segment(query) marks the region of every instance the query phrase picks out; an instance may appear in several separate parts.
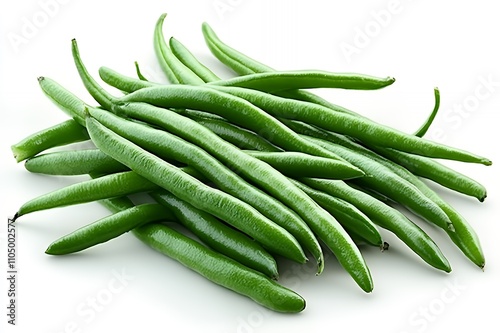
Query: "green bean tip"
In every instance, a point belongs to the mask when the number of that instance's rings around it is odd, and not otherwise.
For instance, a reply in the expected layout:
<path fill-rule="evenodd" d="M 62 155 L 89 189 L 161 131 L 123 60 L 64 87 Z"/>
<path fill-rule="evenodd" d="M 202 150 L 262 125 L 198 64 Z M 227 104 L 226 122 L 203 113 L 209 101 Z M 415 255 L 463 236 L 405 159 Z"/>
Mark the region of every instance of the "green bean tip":
<path fill-rule="evenodd" d="M 380 249 L 382 253 L 383 252 L 389 249 L 390 245 L 390 244 L 384 241 L 383 244 L 380 245 Z"/>
<path fill-rule="evenodd" d="M 40 82 L 42 82 L 45 78 L 43 76 L 39 76 L 38 78 L 37 76 L 37 80 Z"/>

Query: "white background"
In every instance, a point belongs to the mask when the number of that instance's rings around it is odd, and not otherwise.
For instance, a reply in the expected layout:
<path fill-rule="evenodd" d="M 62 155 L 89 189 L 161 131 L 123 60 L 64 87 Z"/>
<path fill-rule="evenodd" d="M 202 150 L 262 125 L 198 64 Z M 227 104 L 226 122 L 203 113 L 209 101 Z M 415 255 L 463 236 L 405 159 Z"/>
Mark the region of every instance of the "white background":
<path fill-rule="evenodd" d="M 413 132 L 427 116 L 433 105 L 432 87 L 439 86 L 442 96 L 441 113 L 428 134 L 429 138 L 487 156 L 498 163 L 500 84 L 498 33 L 500 29 L 495 1 L 435 1 L 386 0 L 349 2 L 331 1 L 272 1 L 228 0 L 186 1 L 84 1 L 3 1 L 1 7 L 1 100 L 2 218 L 5 222 L 22 203 L 36 196 L 79 180 L 30 174 L 12 158 L 9 147 L 28 134 L 65 120 L 65 116 L 44 97 L 35 77 L 43 75 L 54 79 L 89 102 L 93 101 L 82 86 L 72 63 L 70 40 L 77 37 L 84 61 L 95 76 L 99 67 L 105 65 L 130 75 L 134 74 L 133 61 L 138 60 L 149 77 L 159 81 L 164 80 L 155 59 L 152 42 L 154 24 L 161 13 L 166 12 L 165 37 L 175 36 L 223 78 L 234 75 L 210 54 L 202 39 L 201 22 L 208 21 L 224 42 L 277 69 L 319 69 L 393 76 L 398 80 L 392 87 L 373 92 L 321 91 L 323 95 L 340 104 L 404 131 Z M 491 167 L 446 162 L 451 166 L 475 178 L 488 187 L 488 199 L 483 203 L 435 186 L 436 190 L 468 219 L 480 237 L 488 261 L 484 273 L 468 261 L 441 232 L 420 222 L 438 244 L 452 264 L 453 272 L 448 275 L 428 267 L 390 234 L 382 233 L 392 248 L 382 254 L 377 249 L 363 249 L 375 281 L 373 294 L 365 295 L 329 256 L 324 274 L 316 278 L 311 269 L 280 261 L 281 283 L 293 288 L 307 300 L 307 309 L 297 316 L 272 313 L 245 298 L 212 284 L 173 261 L 148 249 L 130 234 L 75 256 L 51 257 L 44 254 L 45 247 L 56 238 L 109 213 L 96 203 L 64 208 L 28 215 L 18 221 L 18 326 L 6 325 L 7 284 L 3 272 L 0 287 L 0 327 L 7 327 L 9 332 L 76 332 L 165 331 L 222 332 L 330 331 L 399 333 L 469 331 L 490 332 L 497 326 L 499 291 L 498 285 L 500 257 L 498 211 L 499 194 L 498 164 Z M 1 269 L 6 271 L 6 228 L 1 227 Z M 99 312 L 92 310 L 87 303 L 100 296 Z M 131 278 L 120 284 L 115 276 L 123 273 Z M 341 50 L 348 45 L 356 52 L 349 55 Z M 38 24 L 30 32 L 28 24 Z"/>

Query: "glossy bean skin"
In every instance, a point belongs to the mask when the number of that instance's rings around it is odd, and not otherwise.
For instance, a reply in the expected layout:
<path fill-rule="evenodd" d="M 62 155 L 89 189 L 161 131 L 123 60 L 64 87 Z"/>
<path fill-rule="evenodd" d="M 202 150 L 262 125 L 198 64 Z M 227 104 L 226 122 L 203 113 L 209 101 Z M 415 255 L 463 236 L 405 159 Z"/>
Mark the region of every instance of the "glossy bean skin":
<path fill-rule="evenodd" d="M 108 241 L 142 225 L 152 222 L 164 220 L 175 221 L 174 215 L 168 211 L 165 207 L 157 204 L 142 204 L 121 211 L 84 226 L 58 239 L 49 245 L 45 253 L 52 255 L 63 255 L 78 252 Z"/>
<path fill-rule="evenodd" d="M 49 193 L 42 195 L 27 202 L 21 206 L 15 216 L 16 219 L 26 214 L 48 209 L 90 202 L 98 200 L 122 196 L 156 189 L 157 185 L 147 181 L 139 175 L 133 172 L 127 172 L 117 173 L 67 186 Z"/>
<path fill-rule="evenodd" d="M 377 225 L 392 232 L 421 258 L 427 263 L 433 267 L 450 273 L 451 269 L 449 262 L 435 243 L 422 229 L 405 217 L 402 213 L 367 194 L 351 187 L 342 181 L 307 178 L 301 178 L 300 181 L 309 186 L 315 189 L 323 191 L 333 196 L 344 200 L 351 203 L 364 213 Z"/>
<path fill-rule="evenodd" d="M 71 119 L 37 132 L 28 136 L 17 143 L 11 146 L 11 150 L 17 162 L 20 162 L 29 158 L 33 157 L 47 149 L 83 141 L 89 140 L 89 136 L 84 127 L 83 127 L 73 120 Z"/>
<path fill-rule="evenodd" d="M 24 167 L 30 172 L 39 173 L 50 175 L 81 175 L 93 173 L 94 174 L 106 174 L 127 171 L 128 168 L 97 149 L 84 149 L 86 150 L 63 151 L 43 154 L 27 160 Z"/>
<path fill-rule="evenodd" d="M 476 197 L 480 202 L 484 201 L 487 196 L 487 191 L 485 187 L 475 180 L 432 159 L 402 152 L 387 148 L 369 145 L 369 148 L 388 159 L 404 167 L 415 175 L 431 180 L 447 188 L 469 196 Z"/>
<path fill-rule="evenodd" d="M 208 68 L 199 62 L 194 56 L 181 42 L 177 40 L 172 36 L 169 40 L 169 45 L 173 55 L 180 61 L 188 68 L 192 71 L 201 79 L 205 82 L 216 81 L 220 78 L 215 74 Z"/>
<path fill-rule="evenodd" d="M 176 219 L 192 232 L 205 244 L 214 250 L 227 256 L 248 267 L 263 273 L 269 277 L 276 280 L 278 279 L 278 271 L 275 259 L 256 242 L 242 233 L 224 224 L 211 215 L 204 212 L 183 201 L 166 191 L 156 191 L 151 193 L 152 197 L 175 215 Z"/>
<path fill-rule="evenodd" d="M 305 307 L 305 300 L 294 292 L 278 284 L 272 280 L 232 260 L 209 249 L 166 226 L 158 224 L 149 224 L 133 231 L 137 237 L 154 249 L 168 256 L 213 282 L 250 298 L 256 302 L 274 311 L 295 313 L 302 311 Z"/>
<path fill-rule="evenodd" d="M 313 253 L 317 259 L 321 259 L 321 248 L 315 236 L 304 221 L 294 212 L 279 201 L 247 182 L 201 148 L 165 131 L 155 129 L 123 119 L 107 111 L 96 109 L 89 109 L 89 114 L 105 126 L 121 136 L 161 158 L 166 159 L 172 159 L 188 165 L 196 169 L 207 179 L 212 182 L 221 190 L 247 203 L 258 210 L 262 214 L 288 231 L 298 240 L 300 244 Z"/>
<path fill-rule="evenodd" d="M 156 156 L 148 152 L 106 128 L 90 116 L 87 120 L 87 128 L 92 139 L 98 148 L 115 159 L 128 167 L 153 183 L 157 184 L 181 199 L 187 201 L 197 208 L 213 215 L 234 226 L 254 238 L 269 249 L 274 252 L 294 260 L 305 262 L 306 258 L 299 244 L 287 231 L 270 221 L 249 205 L 225 193 L 207 186 Z"/>
<path fill-rule="evenodd" d="M 312 188 L 297 181 L 294 181 L 294 183 L 339 221 L 350 235 L 355 234 L 365 241 L 370 245 L 382 247 L 383 243 L 382 238 L 377 227 L 365 214 L 360 211 L 353 205 L 345 201 L 329 195 L 324 192 L 312 189 Z"/>
<path fill-rule="evenodd" d="M 348 179 L 359 178 L 359 173 L 355 170 L 346 167 L 346 162 L 320 157 L 312 155 L 294 152 L 269 152 L 251 151 L 246 150 L 244 152 L 269 164 L 279 171 L 288 176 L 293 177 L 312 177 L 332 179 Z"/>
<path fill-rule="evenodd" d="M 369 90 L 380 89 L 392 84 L 395 80 L 389 77 L 385 78 L 381 78 L 365 75 L 353 73 L 335 73 L 323 71 L 289 71 L 285 72 L 272 72 L 251 74 L 227 80 L 210 82 L 210 84 L 218 86 L 224 86 L 239 87 L 266 92 L 273 92 L 285 90 L 319 88 L 339 88 L 344 89 Z"/>
<path fill-rule="evenodd" d="M 214 119 L 208 119 L 210 118 L 196 116 L 191 113 L 182 112 L 181 114 L 189 118 L 194 120 L 199 124 L 209 129 L 223 139 L 233 144 L 241 149 L 260 150 L 258 151 L 278 152 L 283 151 L 260 136 L 252 132 L 232 124 L 224 120 Z"/>

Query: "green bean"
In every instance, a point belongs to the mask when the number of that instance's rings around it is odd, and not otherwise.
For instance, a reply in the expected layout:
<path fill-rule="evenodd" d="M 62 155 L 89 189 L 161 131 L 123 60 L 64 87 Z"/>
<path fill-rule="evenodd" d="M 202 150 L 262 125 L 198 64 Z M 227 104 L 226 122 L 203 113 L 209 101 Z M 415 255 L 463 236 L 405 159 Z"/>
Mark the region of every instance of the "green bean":
<path fill-rule="evenodd" d="M 353 137 L 363 142 L 391 148 L 424 156 L 491 165 L 491 161 L 486 158 L 455 148 L 410 135 L 372 121 L 351 115 L 337 112 L 320 105 L 278 97 L 261 92 L 243 88 L 210 86 L 213 88 L 245 99 L 266 112 L 277 117 L 300 121 L 320 127 L 324 129 Z M 133 94 L 144 95 L 148 93 L 139 94 L 153 88 L 156 93 L 158 87 L 140 90 L 126 97 L 126 100 L 133 100 Z M 152 102 L 156 102 L 153 97 Z"/>
<path fill-rule="evenodd" d="M 107 174 L 126 171 L 128 168 L 97 149 L 84 149 L 86 150 L 63 151 L 44 154 L 28 159 L 25 164 L 25 168 L 31 172 L 52 175 L 82 175 L 91 173 L 100 174 Z"/>
<path fill-rule="evenodd" d="M 17 162 L 19 162 L 32 157 L 48 149 L 73 143 L 89 140 L 89 136 L 85 129 L 76 122 L 71 119 L 32 134 L 15 144 L 11 146 L 11 150 Z"/>
<path fill-rule="evenodd" d="M 158 187 L 154 184 L 147 181 L 142 177 L 134 172 L 128 171 L 94 179 L 74 184 L 37 197 L 23 204 L 15 215 L 14 220 L 24 215 L 38 211 L 59 207 L 95 201 L 97 200 L 123 196 L 135 193 L 152 190 Z"/>
<path fill-rule="evenodd" d="M 197 116 L 191 112 L 184 112 L 179 113 L 195 121 L 199 124 L 209 129 L 223 139 L 233 144 L 242 149 L 247 149 L 274 152 L 283 151 L 253 132 L 247 130 L 227 122 L 228 121 L 217 119 L 211 119 L 204 117 Z"/>
<path fill-rule="evenodd" d="M 305 307 L 305 301 L 299 295 L 256 272 L 224 256 L 212 251 L 166 226 L 158 224 L 149 224 L 133 231 L 138 238 L 156 250 L 170 257 L 215 283 L 241 294 L 251 298 L 256 302 L 272 310 L 280 312 L 301 312 Z"/>
<path fill-rule="evenodd" d="M 164 188 L 181 199 L 187 201 L 197 208 L 205 211 L 221 219 L 248 234 L 270 250 L 291 259 L 304 262 L 306 258 L 299 244 L 287 231 L 270 221 L 249 205 L 225 193 L 207 186 L 194 178 L 184 173 L 180 170 L 111 131 L 92 118 L 87 118 L 87 128 L 92 139 L 98 148 L 140 175 L 154 183 Z"/>
<path fill-rule="evenodd" d="M 295 152 L 265 152 L 244 150 L 246 153 L 273 166 L 275 169 L 290 177 L 312 177 L 334 179 L 350 179 L 359 177 L 359 172 L 352 172 L 351 168 L 343 170 L 346 162 Z"/>
<path fill-rule="evenodd" d="M 319 179 L 305 178 L 301 178 L 300 181 L 313 188 L 344 200 L 351 203 L 364 213 L 377 225 L 392 232 L 422 259 L 431 266 L 449 273 L 451 268 L 449 263 L 439 248 L 429 236 L 418 226 L 406 218 L 403 214 L 369 195 L 361 191 L 354 189 L 342 181 Z"/>
<path fill-rule="evenodd" d="M 369 146 L 369 148 L 388 159 L 393 161 L 407 169 L 417 176 L 429 179 L 445 187 L 463 194 L 474 197 L 483 202 L 487 196 L 487 192 L 486 188 L 475 180 L 432 159 L 420 156 L 413 155 L 391 149 L 374 146 Z"/>
<path fill-rule="evenodd" d="M 362 168 L 368 176 L 355 182 L 365 187 L 367 187 L 403 205 L 428 221 L 444 229 L 448 229 L 453 230 L 453 226 L 447 215 L 443 212 L 441 208 L 423 194 L 409 182 L 398 176 L 381 164 L 357 152 L 323 139 L 309 137 L 309 139 L 322 145 L 326 148 L 331 149 L 352 163 Z"/>
<path fill-rule="evenodd" d="M 440 106 L 440 93 L 438 89 L 439 88 L 434 88 L 435 105 L 433 110 L 424 124 L 416 131 L 414 135 L 419 137 L 423 137 L 426 133 L 433 122 L 436 116 Z"/>
<path fill-rule="evenodd" d="M 207 45 L 212 53 L 220 60 L 227 65 L 237 73 L 241 75 L 245 75 L 252 74 L 260 72 L 270 72 L 274 70 L 264 65 L 259 63 L 254 60 L 239 53 L 235 50 L 227 46 L 224 53 L 220 51 L 219 45 L 215 43 L 216 41 L 220 42 L 214 32 L 208 24 L 205 21 L 202 26 L 202 31 L 206 41 Z M 231 56 L 228 56 L 229 53 L 232 53 Z"/>
<path fill-rule="evenodd" d="M 348 233 L 357 235 L 371 245 L 383 247 L 383 241 L 376 225 L 364 214 L 351 204 L 343 200 L 331 196 L 321 191 L 315 190 L 310 187 L 303 184 L 298 181 L 294 181 L 295 184 L 326 210 L 335 217 Z"/>
<path fill-rule="evenodd" d="M 166 191 L 156 191 L 151 194 L 156 201 L 168 208 L 183 225 L 192 232 L 205 244 L 216 251 L 225 255 L 248 267 L 261 272 L 274 279 L 278 278 L 277 266 L 274 258 L 263 249 L 259 244 L 240 232 L 222 223 L 211 215 L 197 209 L 188 203 L 179 199 Z"/>
<path fill-rule="evenodd" d="M 162 68 L 171 83 L 187 83 L 187 81 L 192 84 L 202 84 L 205 82 L 202 80 L 176 58 L 166 43 L 162 32 L 163 24 L 166 14 L 162 14 L 158 20 L 155 27 L 154 38 L 155 52 Z M 175 66 L 176 70 L 171 67 Z"/>
<path fill-rule="evenodd" d="M 158 204 L 142 204 L 121 211 L 96 221 L 80 228 L 58 239 L 49 245 L 45 253 L 52 255 L 63 255 L 78 252 L 108 241 L 144 224 L 157 221 L 174 219 L 174 215 L 164 207 Z"/>
<path fill-rule="evenodd" d="M 392 84 L 395 80 L 389 77 L 385 78 L 380 78 L 361 74 L 351 73 L 334 73 L 323 71 L 289 71 L 285 72 L 274 72 L 250 74 L 223 81 L 215 81 L 210 83 L 210 85 L 239 87 L 253 89 L 267 92 L 271 92 L 294 89 L 323 88 L 335 88 L 365 90 L 372 90 L 382 88 Z"/>
<path fill-rule="evenodd" d="M 180 61 L 188 68 L 193 72 L 201 79 L 205 82 L 215 81 L 219 80 L 218 76 L 217 76 L 209 69 L 198 61 L 188 49 L 180 42 L 173 37 L 171 37 L 169 41 L 170 48 L 173 54 Z"/>
<path fill-rule="evenodd" d="M 122 91 L 129 92 L 135 91 L 140 89 L 158 85 L 160 85 L 151 81 L 146 81 L 126 76 L 119 73 L 107 67 L 103 66 L 99 68 L 99 75 L 102 80 L 109 85 L 118 89 Z"/>
<path fill-rule="evenodd" d="M 308 250 L 314 255 L 317 260 L 321 260 L 321 248 L 313 233 L 302 219 L 294 212 L 279 201 L 253 186 L 249 184 L 244 180 L 202 149 L 176 136 L 161 130 L 158 130 L 123 119 L 109 112 L 97 109 L 89 109 L 90 115 L 107 128 L 126 139 L 161 158 L 173 159 L 186 164 L 194 168 L 215 184 L 218 188 L 252 206 L 265 216 L 287 230 Z"/>

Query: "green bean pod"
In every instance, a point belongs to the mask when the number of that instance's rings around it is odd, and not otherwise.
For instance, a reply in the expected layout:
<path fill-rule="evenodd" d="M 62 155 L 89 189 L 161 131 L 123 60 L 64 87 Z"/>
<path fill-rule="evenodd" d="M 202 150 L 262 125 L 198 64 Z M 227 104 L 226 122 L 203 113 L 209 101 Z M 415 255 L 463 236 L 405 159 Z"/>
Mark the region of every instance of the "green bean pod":
<path fill-rule="evenodd" d="M 250 268 L 257 270 L 274 279 L 278 280 L 278 275 L 277 264 L 273 257 L 264 250 L 259 244 L 240 232 L 222 223 L 211 215 L 194 207 L 188 203 L 179 199 L 166 191 L 155 191 L 150 194 L 157 202 L 166 207 L 175 215 L 176 219 L 192 232 L 205 244 L 214 250 L 225 255 Z"/>
<path fill-rule="evenodd" d="M 427 263 L 433 267 L 446 272 L 451 272 L 450 264 L 439 248 L 429 236 L 419 227 L 405 217 L 402 213 L 367 194 L 361 191 L 356 190 L 342 181 L 307 178 L 302 178 L 300 181 L 313 188 L 324 192 L 333 196 L 344 200 L 354 205 L 370 218 L 377 225 L 392 232 L 414 252 Z"/>
<path fill-rule="evenodd" d="M 288 231 L 308 250 L 312 253 L 317 260 L 321 260 L 321 248 L 315 236 L 304 221 L 294 212 L 279 201 L 248 183 L 204 150 L 167 132 L 125 120 L 107 111 L 96 109 L 89 109 L 89 114 L 103 125 L 117 134 L 161 158 L 173 159 L 189 165 L 197 170 L 215 184 L 218 188 L 252 206 L 262 214 Z"/>
<path fill-rule="evenodd" d="M 395 79 L 390 77 L 382 78 L 354 73 L 335 73 L 323 71 L 289 71 L 285 72 L 272 72 L 251 74 L 227 80 L 210 82 L 211 85 L 222 86 L 240 87 L 267 92 L 273 92 L 285 90 L 296 89 L 325 88 L 334 88 L 364 90 L 369 90 L 380 89 L 393 83 Z"/>
<path fill-rule="evenodd" d="M 222 118 L 218 119 L 214 117 L 209 117 L 213 114 L 200 115 L 200 112 L 189 110 L 184 110 L 179 113 L 189 118 L 209 129 L 223 139 L 242 149 L 255 150 L 271 152 L 278 152 L 283 151 L 252 131 L 247 130 L 228 122 Z"/>
<path fill-rule="evenodd" d="M 157 188 L 157 186 L 134 172 L 128 171 L 94 179 L 74 184 L 37 197 L 23 204 L 15 215 L 14 220 L 24 215 L 38 211 L 78 204 L 104 199 L 123 196 L 135 193 L 153 190 Z"/>
<path fill-rule="evenodd" d="M 160 85 L 150 81 L 146 81 L 126 76 L 108 67 L 103 66 L 99 68 L 99 75 L 102 80 L 109 85 L 122 91 L 127 92 L 131 92 L 145 88 Z"/>
<path fill-rule="evenodd" d="M 190 51 L 180 42 L 173 37 L 171 37 L 169 41 L 169 45 L 173 55 L 188 68 L 193 72 L 201 79 L 205 82 L 216 81 L 220 78 L 216 75 L 209 69 L 198 61 Z"/>
<path fill-rule="evenodd" d="M 163 24 L 166 14 L 162 14 L 156 23 L 154 35 L 155 49 L 157 56 L 162 68 L 169 79 L 170 83 L 178 83 L 183 84 L 187 83 L 192 84 L 204 84 L 204 81 L 202 80 L 194 73 L 174 56 L 168 45 L 167 45 L 162 31 L 163 27 Z"/>
<path fill-rule="evenodd" d="M 94 174 L 106 174 L 127 171 L 127 167 L 97 149 L 84 149 L 86 150 L 63 151 L 43 154 L 27 160 L 24 167 L 30 172 L 39 173 L 50 175 L 81 175 L 93 173 Z"/>
<path fill-rule="evenodd" d="M 75 121 L 71 119 L 32 134 L 15 144 L 11 146 L 11 150 L 17 162 L 19 162 L 32 157 L 48 149 L 73 143 L 89 140 L 89 136 L 85 129 Z"/>
<path fill-rule="evenodd" d="M 245 153 L 269 164 L 279 171 L 288 176 L 293 177 L 312 177 L 334 179 L 351 179 L 359 177 L 359 173 L 349 168 L 345 168 L 347 162 L 344 162 L 327 158 L 306 154 L 294 152 L 266 152 L 245 150 Z"/>
<path fill-rule="evenodd" d="M 383 247 L 383 243 L 382 238 L 376 225 L 363 213 L 353 205 L 343 200 L 331 196 L 321 191 L 315 190 L 310 187 L 303 184 L 298 181 L 294 181 L 295 184 L 326 210 L 335 217 L 348 233 L 357 235 L 371 245 Z"/>
<path fill-rule="evenodd" d="M 158 224 L 149 224 L 133 231 L 137 237 L 154 249 L 168 256 L 213 282 L 250 298 L 256 302 L 272 310 L 280 312 L 301 312 L 305 307 L 305 300 L 294 292 L 282 286 L 261 274 L 240 264 L 235 261 L 207 248 L 183 235 L 164 225 Z"/>
<path fill-rule="evenodd" d="M 187 201 L 197 208 L 205 211 L 217 217 L 239 229 L 255 239 L 271 251 L 297 261 L 305 262 L 306 258 L 297 240 L 285 230 L 267 219 L 251 206 L 225 193 L 207 186 L 156 156 L 148 152 L 111 131 L 92 118 L 87 118 L 87 128 L 92 139 L 98 148 L 140 175 L 170 192 L 181 199 Z"/>
<path fill-rule="evenodd" d="M 487 192 L 486 188 L 475 180 L 436 161 L 429 158 L 402 152 L 391 149 L 374 146 L 369 146 L 370 149 L 404 167 L 414 174 L 421 177 L 431 180 L 445 187 L 463 194 L 477 198 L 481 203 L 487 196 Z"/>
<path fill-rule="evenodd" d="M 45 253 L 52 255 L 63 255 L 78 252 L 108 241 L 121 235 L 135 228 L 147 223 L 164 220 L 174 221 L 176 217 L 164 207 L 158 204 L 142 204 L 121 211 L 84 226 L 58 239 L 49 245 Z"/>

